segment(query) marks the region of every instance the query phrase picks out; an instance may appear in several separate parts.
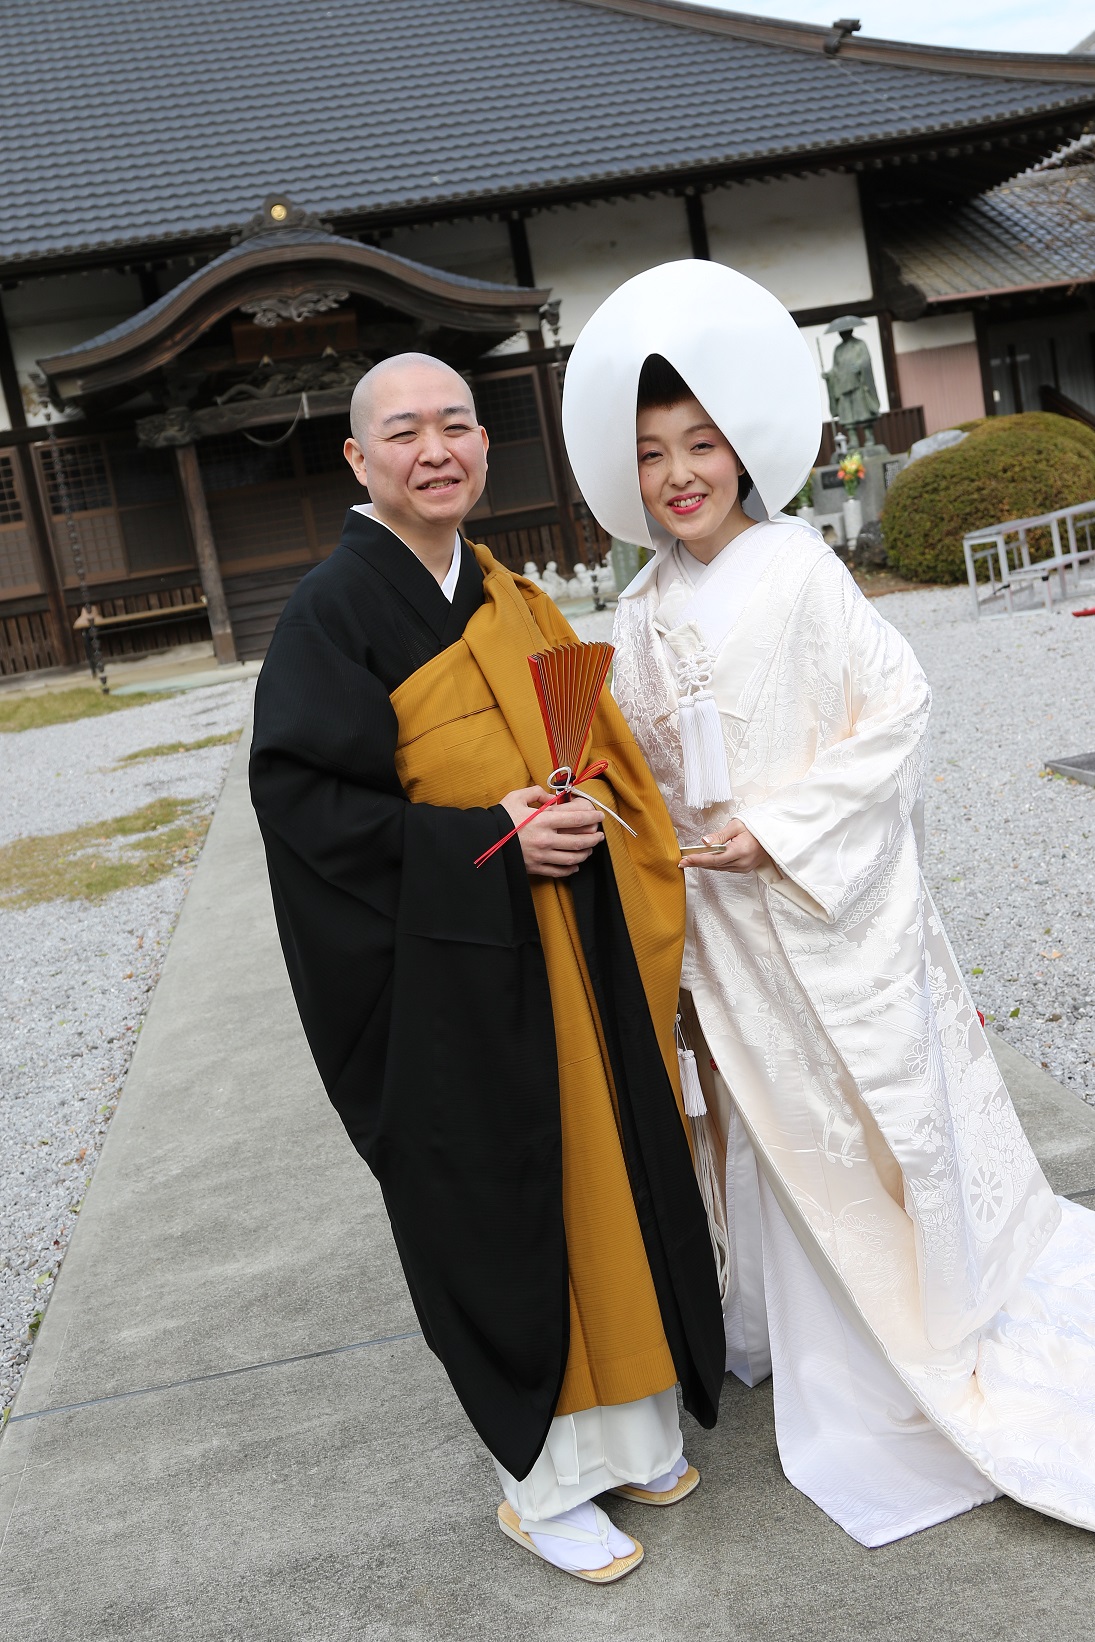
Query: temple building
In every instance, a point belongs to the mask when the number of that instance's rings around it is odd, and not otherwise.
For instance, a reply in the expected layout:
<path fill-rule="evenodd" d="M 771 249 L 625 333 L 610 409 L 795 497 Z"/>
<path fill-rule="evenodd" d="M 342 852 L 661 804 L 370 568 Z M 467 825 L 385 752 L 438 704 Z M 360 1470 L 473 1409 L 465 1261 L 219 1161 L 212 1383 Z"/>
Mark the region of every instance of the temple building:
<path fill-rule="evenodd" d="M 1060 399 L 1095 415 L 1094 268 L 1081 227 L 1062 245 L 1060 201 L 1090 153 L 1084 133 L 1095 115 L 1095 58 L 958 51 L 865 39 L 847 19 L 828 28 L 765 20 L 674 0 L 306 0 L 166 0 L 138 9 L 122 0 L 64 0 L 21 10 L 0 62 L 0 93 L 11 116 L 0 134 L 0 674 L 66 665 L 82 658 L 81 610 L 90 597 L 108 656 L 209 640 L 222 662 L 260 656 L 292 586 L 337 543 L 346 505 L 362 497 L 341 454 L 351 387 L 372 362 L 409 347 L 436 353 L 467 375 L 492 442 L 489 484 L 472 528 L 507 563 L 571 566 L 605 547 L 569 475 L 558 427 L 566 353 L 588 315 L 620 280 L 673 256 L 721 259 L 764 283 L 791 309 L 827 369 L 836 340 L 825 328 L 839 314 L 861 315 L 883 406 L 878 433 L 892 449 L 956 420 Z"/>

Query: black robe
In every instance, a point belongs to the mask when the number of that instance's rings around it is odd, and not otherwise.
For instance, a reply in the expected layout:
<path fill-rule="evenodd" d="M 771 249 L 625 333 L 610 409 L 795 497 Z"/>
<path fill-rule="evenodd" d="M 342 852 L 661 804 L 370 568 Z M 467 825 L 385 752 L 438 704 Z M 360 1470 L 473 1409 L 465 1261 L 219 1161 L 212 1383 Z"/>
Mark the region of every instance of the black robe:
<path fill-rule="evenodd" d="M 472 862 L 512 825 L 504 808 L 457 810 L 407 802 L 394 768 L 398 726 L 389 695 L 414 672 L 457 640 L 483 600 L 483 573 L 466 542 L 452 605 L 420 561 L 382 525 L 351 510 L 338 549 L 299 584 L 279 621 L 258 683 L 250 780 L 266 851 L 280 939 L 305 1032 L 325 1086 L 355 1145 L 380 1181 L 407 1281 L 428 1343 L 441 1358 L 466 1411 L 492 1453 L 519 1479 L 527 1474 L 543 1446 L 567 1364 L 569 1313 L 556 1046 L 547 976 L 523 857 L 516 841 L 500 852 L 500 870 L 476 872 Z M 609 1046 L 627 1166 L 666 1334 L 689 1411 L 713 1425 L 723 1369 L 722 1323 L 706 1225 L 685 1140 L 644 997 L 607 850 L 599 848 L 570 883 Z"/>

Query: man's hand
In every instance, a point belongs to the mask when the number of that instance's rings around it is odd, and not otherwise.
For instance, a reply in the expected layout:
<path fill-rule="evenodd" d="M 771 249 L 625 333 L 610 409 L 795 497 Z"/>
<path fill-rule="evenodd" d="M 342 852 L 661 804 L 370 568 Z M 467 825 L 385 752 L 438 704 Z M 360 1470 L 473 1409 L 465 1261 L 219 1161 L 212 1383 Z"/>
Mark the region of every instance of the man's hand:
<path fill-rule="evenodd" d="M 566 803 L 552 806 L 517 834 L 529 876 L 560 878 L 573 876 L 603 838 L 597 807 L 575 794 Z M 537 812 L 553 795 L 542 787 L 534 786 L 509 793 L 500 802 L 510 816 L 515 826 Z"/>
<path fill-rule="evenodd" d="M 682 856 L 681 867 L 700 867 L 707 870 L 726 871 L 741 873 L 753 872 L 765 865 L 773 864 L 770 857 L 759 842 L 740 820 L 734 819 L 719 831 L 704 835 L 704 843 L 712 845 L 726 844 L 725 848 L 717 853 L 697 852 Z"/>

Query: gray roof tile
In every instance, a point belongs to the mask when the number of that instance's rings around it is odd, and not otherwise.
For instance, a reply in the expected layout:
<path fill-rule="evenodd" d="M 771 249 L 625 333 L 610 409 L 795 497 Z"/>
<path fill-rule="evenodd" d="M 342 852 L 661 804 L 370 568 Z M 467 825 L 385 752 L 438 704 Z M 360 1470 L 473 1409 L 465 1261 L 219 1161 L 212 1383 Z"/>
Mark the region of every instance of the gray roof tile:
<path fill-rule="evenodd" d="M 935 208 L 903 212 L 900 220 L 884 232 L 885 245 L 896 260 L 904 279 L 918 288 L 929 303 L 953 301 L 985 293 L 1095 281 L 1095 151 L 1088 149 L 1088 163 L 1051 170 L 1032 170 L 964 205 L 947 211 Z"/>
<path fill-rule="evenodd" d="M 244 222 L 267 193 L 279 189 L 314 211 L 344 219 L 664 174 L 695 167 L 747 164 L 936 132 L 966 130 L 1025 115 L 1095 104 L 1095 64 L 1090 82 L 1016 77 L 1016 72 L 964 72 L 961 54 L 938 53 L 939 68 L 845 56 L 834 59 L 778 40 L 737 38 L 709 27 L 567 0 L 140 0 L 0 0 L 0 262 L 225 233 Z"/>

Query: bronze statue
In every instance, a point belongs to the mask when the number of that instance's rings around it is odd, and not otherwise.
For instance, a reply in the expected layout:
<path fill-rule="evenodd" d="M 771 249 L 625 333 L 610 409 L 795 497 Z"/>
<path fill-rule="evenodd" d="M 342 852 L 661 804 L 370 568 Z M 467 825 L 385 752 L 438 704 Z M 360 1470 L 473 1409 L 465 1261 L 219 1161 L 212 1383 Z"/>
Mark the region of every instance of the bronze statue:
<path fill-rule="evenodd" d="M 869 350 L 865 342 L 855 337 L 854 331 L 866 323 L 857 316 L 847 315 L 833 320 L 826 329 L 826 334 L 839 332 L 841 339 L 835 350 L 831 368 L 823 373 L 828 387 L 831 415 L 847 431 L 853 448 L 858 444 L 855 433 L 856 427 L 866 427 L 866 444 L 873 444 L 873 425 L 880 412 L 880 407 Z"/>

